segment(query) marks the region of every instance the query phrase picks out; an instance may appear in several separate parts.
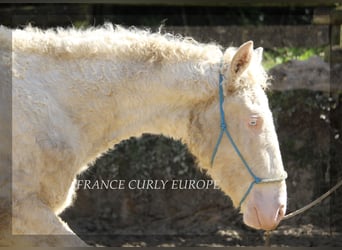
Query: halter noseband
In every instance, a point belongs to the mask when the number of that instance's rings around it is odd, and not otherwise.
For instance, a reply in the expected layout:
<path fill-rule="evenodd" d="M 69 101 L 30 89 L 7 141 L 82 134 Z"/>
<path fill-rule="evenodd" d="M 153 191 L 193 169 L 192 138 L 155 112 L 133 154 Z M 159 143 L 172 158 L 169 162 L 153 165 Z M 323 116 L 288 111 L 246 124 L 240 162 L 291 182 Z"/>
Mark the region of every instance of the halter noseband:
<path fill-rule="evenodd" d="M 228 130 L 226 121 L 225 120 L 225 115 L 223 107 L 224 100 L 223 87 L 223 82 L 224 78 L 221 72 L 220 71 L 219 80 L 219 99 L 220 107 L 219 105 L 220 113 L 220 117 L 221 121 L 220 124 L 221 130 L 216 144 L 211 158 L 211 166 L 213 165 L 218 149 L 223 137 L 223 134 L 226 134 L 230 142 L 238 156 L 239 156 L 245 167 L 253 178 L 253 180 L 242 198 L 239 204 L 239 209 L 245 200 L 255 184 L 275 182 L 279 182 L 284 180 L 288 177 L 286 171 L 281 177 L 275 178 L 261 178 L 256 176 L 253 172 L 251 168 L 246 161 L 235 143 L 231 135 Z"/>

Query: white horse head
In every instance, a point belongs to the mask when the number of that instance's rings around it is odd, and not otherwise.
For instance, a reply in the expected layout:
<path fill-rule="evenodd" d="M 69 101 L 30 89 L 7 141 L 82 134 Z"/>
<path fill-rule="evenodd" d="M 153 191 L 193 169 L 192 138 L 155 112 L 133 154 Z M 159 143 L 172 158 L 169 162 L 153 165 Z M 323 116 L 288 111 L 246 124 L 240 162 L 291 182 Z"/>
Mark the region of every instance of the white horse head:
<path fill-rule="evenodd" d="M 204 110 L 193 123 L 193 141 L 192 145 L 196 144 L 198 151 L 197 155 L 204 161 L 210 175 L 217 181 L 224 192 L 230 196 L 235 206 L 240 207 L 246 224 L 254 228 L 268 230 L 276 227 L 285 214 L 286 210 L 286 186 L 285 182 L 286 174 L 284 170 L 272 116 L 264 89 L 267 85 L 267 76 L 261 65 L 262 55 L 262 48 L 253 51 L 253 42 L 247 42 L 238 49 L 228 48 L 224 55 L 221 70 L 220 82 L 222 86 L 216 100 Z M 198 135 L 205 136 L 199 139 Z"/>

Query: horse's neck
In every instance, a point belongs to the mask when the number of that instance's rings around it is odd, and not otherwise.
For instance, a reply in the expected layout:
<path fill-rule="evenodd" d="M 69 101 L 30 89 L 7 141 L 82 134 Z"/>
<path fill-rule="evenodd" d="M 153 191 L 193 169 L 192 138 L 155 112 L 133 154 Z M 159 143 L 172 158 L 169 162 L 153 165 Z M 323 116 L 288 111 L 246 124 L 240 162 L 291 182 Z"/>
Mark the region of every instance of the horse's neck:
<path fill-rule="evenodd" d="M 88 149 L 94 153 L 99 153 L 115 143 L 132 136 L 138 136 L 144 133 L 162 134 L 187 141 L 189 120 L 190 114 L 197 104 L 208 101 L 216 90 L 217 78 L 217 67 L 208 65 L 201 69 L 196 69 L 192 63 L 163 65 L 139 64 L 131 64 L 119 62 L 105 62 L 101 64 L 88 64 L 73 66 L 79 70 L 70 72 L 72 81 L 79 86 L 73 86 L 81 92 L 79 103 L 75 97 L 70 105 L 70 109 L 75 111 L 83 131 L 82 137 L 94 148 Z"/>

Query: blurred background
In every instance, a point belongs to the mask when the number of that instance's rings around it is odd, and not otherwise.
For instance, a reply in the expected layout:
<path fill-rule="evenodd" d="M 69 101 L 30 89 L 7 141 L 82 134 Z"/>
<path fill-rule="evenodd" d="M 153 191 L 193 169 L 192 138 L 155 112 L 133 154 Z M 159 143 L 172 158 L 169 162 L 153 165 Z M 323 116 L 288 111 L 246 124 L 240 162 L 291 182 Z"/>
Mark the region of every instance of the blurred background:
<path fill-rule="evenodd" d="M 342 178 L 342 142 L 341 138 L 342 120 L 342 32 L 342 2 L 329 0 L 299 1 L 292 0 L 284 1 L 258 0 L 252 1 L 217 0 L 211 1 L 180 0 L 176 2 L 157 0 L 131 0 L 127 1 L 113 0 L 105 4 L 28 4 L 0 4 L 0 24 L 15 28 L 22 28 L 29 24 L 42 28 L 61 27 L 87 28 L 109 22 L 127 27 L 133 26 L 158 31 L 162 25 L 162 31 L 191 37 L 200 42 L 215 42 L 225 47 L 238 46 L 248 40 L 253 40 L 256 47 L 264 47 L 264 66 L 272 77 L 272 86 L 267 93 L 274 116 L 285 167 L 288 173 L 288 212 L 302 207 L 328 190 Z M 108 246 L 258 246 L 264 244 L 264 232 L 251 229 L 242 224 L 242 217 L 232 206 L 231 200 L 219 190 L 212 189 L 204 190 L 79 190 L 74 205 L 60 215 L 80 237 L 90 244 Z M 99 159 L 86 172 L 79 176 L 80 180 L 114 180 L 149 179 L 160 180 L 211 179 L 196 168 L 196 161 L 181 142 L 158 135 L 145 134 L 138 138 L 131 138 L 116 145 Z M 341 190 L 337 190 L 334 194 L 309 211 L 294 218 L 282 222 L 278 228 L 271 233 L 270 244 L 276 246 L 342 246 L 342 199 Z"/>

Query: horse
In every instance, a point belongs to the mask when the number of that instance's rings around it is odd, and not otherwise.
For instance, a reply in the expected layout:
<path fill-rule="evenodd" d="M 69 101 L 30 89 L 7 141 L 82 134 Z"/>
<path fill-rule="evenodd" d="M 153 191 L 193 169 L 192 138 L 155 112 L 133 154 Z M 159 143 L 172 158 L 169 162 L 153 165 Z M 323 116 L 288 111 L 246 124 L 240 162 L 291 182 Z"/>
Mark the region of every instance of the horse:
<path fill-rule="evenodd" d="M 25 239 L 22 244 L 34 246 L 84 246 L 85 244 L 58 215 L 74 201 L 76 176 L 88 168 L 90 164 L 115 144 L 132 136 L 140 136 L 144 133 L 159 134 L 181 140 L 197 159 L 199 168 L 207 172 L 223 192 L 231 198 L 234 206 L 242 212 L 244 224 L 256 229 L 271 230 L 279 224 L 287 210 L 286 177 L 276 132 L 266 93 L 268 85 L 268 76 L 262 65 L 262 48 L 253 49 L 253 41 L 249 41 L 236 48 L 230 47 L 225 50 L 216 43 L 205 44 L 188 37 L 136 28 L 125 28 L 107 23 L 101 26 L 81 29 L 69 28 L 52 28 L 44 30 L 31 26 L 13 30 L 0 26 L 1 83 L 2 103 L 6 104 L 4 96 L 11 95 L 12 100 L 11 125 L 12 135 L 11 140 L 3 140 L 0 149 L 0 170 L 5 174 L 0 180 L 0 199 L 0 217 L 9 223 L 0 223 L 0 238 L 3 244 L 19 244 L 21 239 Z M 1 112 L 0 128 L 1 138 L 5 137 L 6 127 L 6 112 Z"/>

